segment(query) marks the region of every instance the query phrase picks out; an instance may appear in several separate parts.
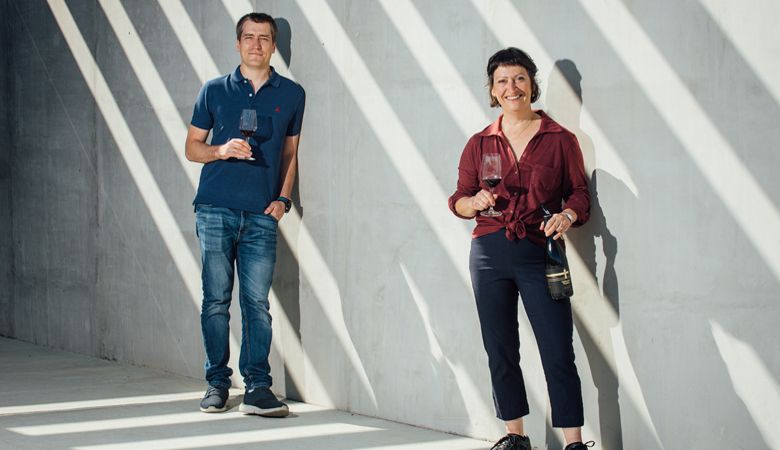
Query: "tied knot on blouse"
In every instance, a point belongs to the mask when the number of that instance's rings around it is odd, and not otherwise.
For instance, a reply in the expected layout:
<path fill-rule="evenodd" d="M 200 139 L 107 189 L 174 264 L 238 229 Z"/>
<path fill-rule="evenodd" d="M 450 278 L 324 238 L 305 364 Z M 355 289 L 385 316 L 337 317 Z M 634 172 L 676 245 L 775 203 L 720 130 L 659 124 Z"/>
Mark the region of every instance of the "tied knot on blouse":
<path fill-rule="evenodd" d="M 514 218 L 506 224 L 506 228 L 505 235 L 508 240 L 513 241 L 516 239 L 522 239 L 526 237 L 526 229 L 525 222 L 518 218 Z"/>

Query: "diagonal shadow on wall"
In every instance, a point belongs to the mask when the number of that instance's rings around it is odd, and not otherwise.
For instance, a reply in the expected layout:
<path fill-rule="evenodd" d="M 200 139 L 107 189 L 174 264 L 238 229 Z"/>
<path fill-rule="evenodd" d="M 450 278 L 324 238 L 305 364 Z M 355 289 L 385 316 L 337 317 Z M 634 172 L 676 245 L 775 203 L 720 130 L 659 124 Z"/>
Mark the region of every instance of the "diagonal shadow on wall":
<path fill-rule="evenodd" d="M 661 160 L 680 161 L 679 155 L 686 155 L 685 150 L 635 83 L 620 61 L 584 12 L 574 6 L 574 17 L 581 17 L 574 29 L 580 35 L 588 38 L 569 43 L 554 39 L 548 21 L 552 21 L 562 13 L 559 7 L 538 5 L 532 10 L 524 6 L 516 6 L 522 14 L 541 18 L 530 24 L 552 54 L 578 54 L 586 46 L 597 45 L 600 57 L 598 66 L 591 66 L 590 60 L 584 59 L 592 79 L 620 79 L 635 96 L 615 96 L 601 90 L 595 90 L 588 108 L 617 147 L 625 151 L 627 163 L 636 177 L 642 196 L 633 209 L 614 202 L 616 192 L 599 191 L 599 199 L 606 216 L 614 217 L 615 226 L 609 229 L 621 243 L 621 253 L 643 256 L 635 259 L 634 273 L 657 273 L 660 278 L 676 279 L 678 273 L 687 273 L 678 260 L 669 260 L 653 253 L 656 249 L 646 247 L 634 239 L 621 240 L 619 236 L 636 236 L 638 232 L 644 242 L 661 241 L 680 232 L 674 225 L 658 220 L 661 205 L 685 214 L 687 205 L 677 204 L 680 198 L 672 189 L 680 187 L 670 180 L 707 186 L 698 169 L 690 160 L 684 158 L 681 166 L 669 169 L 659 164 Z M 714 351 L 692 354 L 687 350 L 700 347 L 696 336 L 707 335 L 706 315 L 719 314 L 719 309 L 693 291 L 690 301 L 678 301 L 677 296 L 661 291 L 653 304 L 638 297 L 635 287 L 628 296 L 621 294 L 621 320 L 627 343 L 642 386 L 647 392 L 648 406 L 659 428 L 662 439 L 678 438 L 680 434 L 666 417 L 674 417 L 678 411 L 663 406 L 659 396 L 673 386 L 674 398 L 699 405 L 704 392 L 690 390 L 686 386 L 697 385 L 704 377 L 710 386 L 719 386 L 719 391 L 729 393 L 729 398 L 712 409 L 714 416 L 734 418 L 733 406 L 742 404 L 735 396 L 724 366 Z M 634 324 L 653 324 L 665 330 L 665 338 L 655 346 L 671 344 L 673 348 L 650 361 L 647 355 L 637 350 L 647 343 Z M 644 151 L 635 136 L 628 136 L 624 127 L 626 120 L 638 115 L 642 117 L 641 123 L 654 131 L 653 152 Z M 696 190 L 704 203 L 718 210 L 718 217 L 729 218 L 728 212 L 723 210 L 723 203 L 708 190 Z M 716 285 L 710 279 L 712 272 L 692 273 L 687 285 Z M 680 308 L 681 316 L 672 323 L 664 322 L 664 312 L 658 308 Z M 680 254 L 695 255 L 701 253 L 695 241 L 687 243 L 681 242 Z M 687 362 L 695 359 L 706 361 L 708 368 L 704 374 L 701 370 L 686 371 Z M 745 409 L 739 411 L 739 425 L 755 428 Z M 609 108 L 601 107 L 606 95 L 609 99 Z M 661 267 L 650 262 L 659 260 L 668 262 Z M 658 373 L 658 364 L 672 370 Z M 728 219 L 724 219 L 729 228 L 739 229 Z M 660 180 L 656 178 L 659 173 L 671 177 Z M 648 170 L 650 166 L 659 169 L 658 174 Z M 692 308 L 688 306 L 700 302 L 702 307 Z M 770 273 L 765 273 L 766 279 L 775 280 Z M 566 15 L 571 17 L 571 8 L 566 8 Z M 648 287 L 645 292 L 652 293 L 657 290 Z M 647 229 L 646 224 L 654 224 L 652 229 Z M 713 344 L 704 348 L 715 349 Z"/>
<path fill-rule="evenodd" d="M 46 48 L 42 53 L 36 43 L 41 35 L 52 36 L 57 27 L 50 14 L 39 14 L 46 4 L 25 3 L 30 10 L 16 10 L 23 28 L 19 34 L 29 38 L 30 51 L 27 55 L 31 64 L 42 63 L 37 72 L 42 80 L 28 84 L 37 90 L 48 85 L 53 93 L 50 113 L 57 117 L 55 129 L 71 139 L 47 139 L 50 143 L 63 142 L 65 148 L 52 154 L 51 144 L 41 145 L 57 164 L 53 180 L 63 177 L 72 185 L 78 186 L 77 196 L 87 198 L 83 203 L 73 203 L 66 189 L 63 194 L 55 193 L 47 202 L 59 197 L 72 208 L 73 216 L 84 221 L 65 227 L 86 234 L 73 242 L 85 248 L 79 260 L 56 256 L 60 249 L 56 241 L 51 243 L 51 255 L 39 258 L 46 281 L 40 284 L 57 293 L 64 289 L 78 296 L 71 301 L 61 295 L 49 299 L 50 305 L 42 305 L 35 310 L 50 311 L 55 304 L 70 308 L 62 317 L 77 316 L 90 322 L 85 325 L 64 323 L 61 333 L 83 339 L 90 346 L 85 348 L 66 344 L 66 340 L 49 344 L 99 355 L 110 359 L 135 360 L 135 349 L 154 347 L 155 339 L 163 338 L 176 343 L 179 335 L 177 328 L 188 324 L 187 320 L 168 322 L 158 320 L 178 308 L 164 298 L 177 298 L 187 289 L 164 277 L 171 267 L 164 264 L 155 272 L 163 276 L 151 276 L 148 257 L 158 262 L 171 260 L 160 250 L 166 248 L 147 239 L 157 231 L 140 200 L 128 202 L 123 187 L 133 183 L 126 172 L 114 172 L 116 154 L 100 152 L 105 140 L 105 127 L 69 53 Z M 65 266 L 77 273 L 87 268 L 95 270 L 88 279 L 69 276 L 62 280 L 47 265 L 50 260 L 65 262 Z M 135 345 L 118 345 L 124 331 L 133 336 L 132 326 L 146 328 L 145 339 Z M 176 358 L 190 371 L 188 344 L 173 344 Z M 64 226 L 55 224 L 49 230 L 25 230 L 37 239 L 57 233 Z M 129 293 L 135 299 L 144 299 L 141 304 L 130 302 L 91 302 L 96 298 L 123 298 Z M 138 357 L 139 363 L 165 367 L 164 359 L 171 358 L 170 354 L 155 360 Z M 27 104 L 20 114 L 20 123 L 26 123 L 25 116 L 37 114 L 33 104 Z M 122 317 L 119 323 L 109 324 L 106 320 L 109 314 Z M 65 211 L 55 211 L 57 220 L 69 217 Z M 38 21 L 27 21 L 28 11 L 34 11 Z M 72 89 L 62 90 L 58 87 L 67 79 Z M 37 302 L 39 297 L 28 292 L 25 297 Z M 144 280 L 141 294 L 136 280 Z M 57 67 L 56 78 L 50 67 Z M 20 170 L 17 175 L 24 177 L 25 170 Z M 24 164 L 28 158 L 20 158 L 20 164 Z M 45 337 L 34 341 L 46 343 Z M 22 136 L 29 131 L 22 127 Z M 80 188 L 86 180 L 88 187 Z M 49 339 L 57 339 L 56 332 Z M 20 227 L 25 223 L 22 215 Z M 134 222 L 139 226 L 126 226 Z M 118 272 L 120 277 L 112 278 Z"/>
<path fill-rule="evenodd" d="M 335 203 L 321 206 L 327 210 L 351 210 L 350 205 L 370 204 L 380 198 L 386 198 L 388 203 L 381 208 L 382 216 L 375 216 L 376 212 L 370 210 L 353 215 L 343 226 L 340 235 L 350 236 L 347 241 L 342 243 L 339 236 L 335 236 L 332 245 L 353 255 L 352 261 L 345 264 L 360 264 L 363 270 L 344 281 L 339 280 L 346 298 L 355 298 L 349 293 L 377 292 L 376 297 L 369 294 L 368 298 L 382 299 L 394 294 L 382 292 L 384 281 L 380 281 L 380 287 L 368 285 L 389 276 L 384 270 L 399 256 L 393 255 L 381 255 L 382 250 L 372 248 L 374 242 L 402 249 L 411 238 L 397 236 L 399 231 L 407 236 L 409 228 L 417 230 L 422 226 L 421 235 L 415 239 L 427 248 L 432 248 L 431 241 L 435 241 L 435 236 L 428 226 L 420 224 L 419 215 L 408 218 L 408 204 L 413 203 L 402 182 L 386 168 L 390 165 L 385 160 L 384 151 L 394 151 L 390 149 L 381 151 L 382 142 L 376 141 L 376 136 L 360 131 L 345 134 L 345 141 L 335 145 L 345 145 L 350 148 L 361 148 L 357 158 L 353 155 L 332 155 L 332 165 L 339 170 L 332 175 L 337 177 L 344 173 L 354 174 L 355 183 L 345 189 L 339 186 L 331 186 L 337 191 L 329 193 Z M 354 104 L 346 104 L 344 113 L 327 112 L 332 121 L 343 120 L 345 130 L 367 130 L 370 126 L 361 120 L 361 115 L 352 112 L 359 108 Z M 446 273 L 458 274 L 445 254 L 437 249 L 424 254 L 416 253 L 411 257 L 429 261 L 429 267 L 436 266 Z M 388 322 L 386 317 L 372 316 L 370 320 L 361 315 L 353 316 L 353 310 L 360 310 L 359 304 L 352 304 L 343 310 L 353 317 L 344 317 L 348 326 L 363 323 L 381 324 Z M 386 222 L 388 217 L 404 218 L 405 227 L 377 228 L 374 224 Z M 331 73 L 321 69 L 331 63 L 324 54 L 308 62 L 317 67 L 317 73 Z M 469 287 L 456 282 L 455 298 L 464 298 L 464 304 L 470 305 L 468 298 Z M 360 353 L 370 358 L 374 350 L 370 343 L 356 342 Z M 330 80 L 329 92 L 339 93 L 343 91 L 338 80 Z M 291 22 L 301 25 L 306 20 L 296 20 L 296 15 L 292 14 L 287 16 Z M 393 195 L 387 196 L 386 186 L 392 186 Z M 344 264 L 340 259 L 332 264 L 338 268 Z M 304 30 L 301 34 L 305 37 L 314 35 Z M 331 128 L 338 131 L 341 127 L 332 123 Z M 464 316 L 476 320 L 472 312 Z M 373 276 L 374 267 L 381 272 Z M 438 297 L 446 297 L 446 293 L 437 293 Z M 400 279 L 400 273 L 389 274 Z M 316 42 L 310 42 L 310 47 L 317 47 Z M 352 236 L 365 236 L 358 240 Z M 472 366 L 465 362 L 470 372 Z M 310 110 L 307 114 L 318 114 Z M 411 323 L 418 323 L 418 317 Z M 317 107 L 311 102 L 310 108 Z M 380 194 L 377 189 L 386 191 Z"/>
<path fill-rule="evenodd" d="M 618 249 L 618 241 L 607 226 L 607 220 L 599 200 L 599 179 L 603 180 L 600 188 L 611 193 L 618 193 L 624 201 L 631 202 L 634 196 L 622 182 L 603 170 L 594 170 L 596 157 L 593 140 L 580 127 L 580 118 L 582 103 L 582 76 L 573 61 L 566 59 L 555 62 L 556 73 L 547 82 L 546 100 L 549 114 L 576 135 L 584 158 L 591 197 L 590 219 L 586 224 L 568 233 L 567 240 L 581 257 L 590 274 L 603 289 L 603 301 L 611 307 L 615 314 L 590 315 L 575 306 L 575 324 L 587 354 L 593 381 L 598 392 L 598 404 L 600 437 L 601 445 L 606 448 L 623 449 L 623 435 L 619 397 L 619 380 L 613 368 L 616 361 L 609 330 L 617 326 L 620 318 L 620 309 L 618 282 L 615 266 Z M 592 322 L 593 326 L 586 326 L 585 320 Z M 588 295 L 600 295 L 591 291 Z"/>
<path fill-rule="evenodd" d="M 113 169 L 114 163 L 121 165 L 121 160 L 117 160 L 115 161 L 111 161 L 105 164 L 105 165 Z M 138 203 L 134 202 L 126 203 L 116 202 L 119 204 L 131 204 L 130 209 L 135 205 L 142 205 L 144 202 Z M 174 334 L 173 337 L 174 340 L 180 340 L 182 336 L 187 336 L 187 332 L 182 335 L 178 335 Z M 120 184 L 120 186 L 125 186 L 133 184 L 133 180 L 129 179 L 123 184 Z M 165 261 L 170 258 L 156 258 L 155 256 L 154 260 L 159 261 Z M 112 357 L 109 350 L 107 355 L 105 352 L 99 353 L 105 356 Z M 125 277 L 130 280 L 133 280 L 137 278 L 130 276 Z M 162 314 L 163 317 L 171 317 L 171 314 Z M 132 323 L 144 322 L 143 321 L 139 321 L 131 320 L 131 324 Z M 164 248 L 164 246 L 155 245 L 159 249 Z M 133 216 L 136 220 L 141 216 Z M 153 223 L 150 221 L 146 221 L 147 224 Z M 197 327 L 192 327 L 189 329 L 197 329 Z M 238 327 L 234 327 L 234 330 L 238 329 Z M 132 336 L 132 332 L 127 334 Z M 197 340 L 192 340 L 192 342 L 197 342 Z M 165 364 L 162 364 L 162 367 L 165 367 Z M 86 98 L 90 97 L 87 94 Z M 149 253 L 150 256 L 154 253 Z M 158 306 L 160 306 L 158 300 Z M 110 134 L 109 132 L 105 134 Z M 111 181 L 116 181 L 115 179 Z M 185 357 L 185 362 L 187 359 Z M 110 171 L 110 169 L 106 171 Z M 94 112 L 94 106 L 93 109 Z M 129 274 L 124 274 L 127 275 Z M 201 359 L 203 358 L 198 358 Z"/>
<path fill-rule="evenodd" d="M 124 8 L 140 38 L 154 65 L 154 69 L 158 71 L 167 91 L 175 104 L 180 114 L 182 123 L 188 125 L 192 117 L 194 101 L 201 86 L 201 82 L 166 16 L 156 1 L 143 2 L 131 1 L 122 1 Z M 216 54 L 233 59 L 233 65 L 225 68 L 225 72 L 230 71 L 238 64 L 236 51 L 229 47 L 222 46 Z M 165 149 L 166 153 L 184 151 L 182 141 L 181 148 Z M 224 31 L 229 39 L 232 35 L 231 30 L 233 26 L 228 26 Z M 185 217 L 183 223 L 189 224 L 193 221 L 192 217 Z M 215 15 L 212 20 L 221 22 L 221 17 Z M 178 202 L 178 198 L 174 198 L 177 202 L 187 206 L 187 201 Z M 111 32 L 111 39 L 117 40 Z M 163 140 L 155 142 L 167 142 Z"/>
<path fill-rule="evenodd" d="M 381 34 L 389 33 L 391 37 L 385 38 L 380 38 L 370 35 L 365 37 L 364 42 L 372 42 L 378 40 L 382 40 L 395 42 L 401 39 L 397 36 L 393 36 L 392 31 L 388 32 L 381 27 L 383 30 Z M 351 4 L 349 12 L 340 11 L 343 15 L 348 16 L 360 17 L 365 14 L 359 9 L 353 11 L 352 5 Z M 418 67 L 414 63 L 410 57 L 410 61 L 403 64 L 399 64 L 400 67 L 411 67 L 410 72 L 414 72 L 419 73 L 420 71 Z M 366 49 L 363 55 L 365 57 L 370 61 L 377 59 L 377 55 L 372 55 L 370 49 Z M 387 95 L 391 102 L 395 104 L 402 103 L 402 100 L 397 97 L 399 96 Z M 359 30 L 354 33 L 364 36 L 364 30 Z M 382 74 L 378 71 L 376 71 L 377 77 L 381 78 Z M 402 107 L 396 107 L 400 110 L 406 110 Z M 440 168 L 441 164 L 432 164 Z M 429 103 L 426 98 L 426 105 Z M 436 101 L 434 100 L 433 104 L 436 105 Z M 360 48 L 359 43 L 356 47 Z M 375 65 L 381 65 L 379 62 Z M 350 30 L 352 24 L 350 22 Z M 402 54 L 403 50 L 401 50 Z"/>
<path fill-rule="evenodd" d="M 601 419 L 599 423 L 602 428 L 602 440 L 606 440 L 605 445 L 615 444 L 611 448 L 621 448 L 620 438 L 621 432 L 619 406 L 617 402 L 617 377 L 613 370 L 614 358 L 611 354 L 604 355 L 599 346 L 594 344 L 594 339 L 586 328 L 582 326 L 582 319 L 575 310 L 575 319 L 582 342 L 586 350 L 594 379 L 599 389 Z M 430 20 L 431 26 L 435 33 L 441 36 L 439 40 L 453 61 L 467 74 L 466 78 L 477 78 L 482 86 L 486 81 L 482 70 L 488 54 L 470 55 L 469 48 L 463 48 L 460 40 L 444 39 L 451 34 L 451 27 L 458 27 L 458 34 L 465 41 L 483 41 L 485 48 L 499 49 L 501 45 L 492 39 L 492 35 L 486 32 L 487 28 L 460 25 L 457 19 L 444 15 L 434 14 L 431 10 L 432 5 L 420 4 L 419 6 L 424 16 Z M 466 12 L 465 17 L 478 15 L 469 2 L 457 2 L 453 7 Z M 548 422 L 547 445 L 560 445 L 556 434 L 552 433 Z M 477 97 L 486 97 L 486 90 L 483 86 Z M 565 97 L 571 88 L 559 93 Z M 604 343 L 603 336 L 599 336 L 598 341 Z M 610 348 L 608 345 L 605 350 L 609 353 Z M 541 80 L 543 87 L 546 80 Z M 591 257 L 596 256 L 592 252 Z"/>
<path fill-rule="evenodd" d="M 625 217 L 621 215 L 616 218 L 618 218 L 617 222 L 621 224 L 622 225 L 618 227 L 619 229 L 623 228 L 622 223 L 625 222 Z M 646 188 L 645 187 L 650 185 L 652 180 L 647 177 L 645 177 L 645 183 L 643 183 L 643 188 Z M 133 212 L 134 213 L 138 211 L 137 210 L 133 211 L 128 211 L 126 215 L 126 217 L 131 217 Z M 613 129 L 612 131 L 613 131 L 615 135 L 620 135 L 620 133 Z M 118 195 L 120 194 L 111 194 L 115 197 L 112 198 L 119 198 Z M 105 139 L 105 136 L 104 136 L 96 138 L 97 139 L 101 139 L 101 140 Z M 608 121 L 610 117 L 606 116 L 603 118 Z M 156 172 L 154 177 L 159 179 L 159 177 L 157 173 Z M 121 164 L 121 161 L 111 161 L 116 163 Z M 622 245 L 621 243 L 621 252 L 625 253 L 626 252 L 622 249 Z M 641 208 L 637 208 L 633 210 L 631 211 L 636 213 L 636 209 L 640 209 Z M 615 204 L 610 201 L 611 202 L 606 202 L 606 204 Z M 122 221 L 117 221 L 117 225 L 118 224 L 122 223 Z M 88 42 L 97 42 L 92 40 L 88 40 Z M 695 173 L 695 168 L 693 168 L 693 173 Z M 139 201 L 137 204 L 141 204 L 143 203 Z M 128 242 L 133 242 L 132 240 L 128 240 Z M 166 197 L 169 197 L 167 193 L 166 192 Z M 644 190 L 645 189 L 643 189 L 643 192 L 648 192 Z M 121 251 L 126 250 L 124 249 L 120 249 Z M 454 274 L 458 271 L 453 271 Z M 686 169 L 691 169 L 688 167 L 686 167 Z M 350 284 L 348 283 L 345 285 L 347 286 Z M 106 164 L 108 164 L 108 161 L 106 161 Z M 599 177 L 599 179 L 604 179 L 600 177 Z M 717 202 L 717 199 L 714 201 Z M 602 122 L 600 121 L 600 123 L 604 123 Z M 628 306 L 632 306 L 634 305 L 630 305 Z M 347 321 L 348 323 L 351 321 Z M 609 198 L 609 196 L 606 197 Z M 455 264 L 455 262 L 452 263 Z M 94 107 L 93 110 L 94 112 Z M 678 146 L 679 148 L 679 143 Z M 614 201 L 614 196 L 613 199 Z M 119 253 L 121 252 L 116 252 Z"/>
<path fill-rule="evenodd" d="M 642 3 L 621 1 L 664 56 L 718 130 L 769 197 L 777 209 L 780 209 L 780 180 L 775 174 L 775 168 L 780 166 L 780 158 L 776 152 L 760 152 L 755 150 L 775 147 L 780 139 L 780 129 L 776 126 L 780 121 L 780 107 L 765 84 L 755 73 L 728 36 L 699 1 L 685 2 L 666 9 L 661 2 Z M 703 67 L 709 68 L 706 72 L 707 80 L 701 80 Z M 710 47 L 714 43 L 718 43 L 718 52 L 712 51 Z M 670 30 L 685 30 L 684 33 L 670 32 Z"/>

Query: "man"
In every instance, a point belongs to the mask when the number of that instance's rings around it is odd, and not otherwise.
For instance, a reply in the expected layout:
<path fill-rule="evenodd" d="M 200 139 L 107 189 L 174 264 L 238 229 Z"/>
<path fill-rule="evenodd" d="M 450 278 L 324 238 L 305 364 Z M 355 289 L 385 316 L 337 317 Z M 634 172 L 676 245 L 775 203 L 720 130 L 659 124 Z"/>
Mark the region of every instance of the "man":
<path fill-rule="evenodd" d="M 277 399 L 270 389 L 272 382 L 268 360 L 272 335 L 268 298 L 276 257 L 277 223 L 290 208 L 290 198 L 297 167 L 297 150 L 306 94 L 298 84 L 277 74 L 270 64 L 271 55 L 275 52 L 277 27 L 272 17 L 262 13 L 251 13 L 242 17 L 236 25 L 237 47 L 241 62 L 234 72 L 207 82 L 200 91 L 186 139 L 186 156 L 191 161 L 204 163 L 195 200 L 196 228 L 201 248 L 203 297 L 201 315 L 201 324 L 206 356 L 205 377 L 209 386 L 200 406 L 201 412 L 225 412 L 232 371 L 227 365 L 229 358 L 229 309 L 234 279 L 234 266 L 238 271 L 239 299 L 242 315 L 242 337 L 239 367 L 246 389 L 240 412 L 281 418 L 288 415 L 288 407 Z M 255 110 L 257 117 L 257 129 L 248 140 L 243 140 L 238 126 L 243 110 Z M 210 144 L 205 143 L 210 130 L 214 132 Z"/>

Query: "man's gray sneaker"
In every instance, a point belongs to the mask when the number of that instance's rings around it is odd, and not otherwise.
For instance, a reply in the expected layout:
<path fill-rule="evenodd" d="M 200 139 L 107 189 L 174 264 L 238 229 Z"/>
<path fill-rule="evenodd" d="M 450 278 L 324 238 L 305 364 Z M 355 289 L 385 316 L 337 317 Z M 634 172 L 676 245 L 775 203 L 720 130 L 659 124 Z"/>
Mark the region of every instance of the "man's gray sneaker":
<path fill-rule="evenodd" d="M 200 403 L 200 409 L 202 412 L 211 413 L 222 412 L 227 409 L 227 401 L 229 393 L 227 389 L 210 386 L 209 387 Z"/>
<path fill-rule="evenodd" d="M 256 388 L 251 390 L 246 390 L 242 404 L 239 407 L 239 411 L 246 414 L 253 414 L 268 417 L 285 417 L 290 413 L 287 405 L 279 401 L 273 393 L 267 388 Z"/>

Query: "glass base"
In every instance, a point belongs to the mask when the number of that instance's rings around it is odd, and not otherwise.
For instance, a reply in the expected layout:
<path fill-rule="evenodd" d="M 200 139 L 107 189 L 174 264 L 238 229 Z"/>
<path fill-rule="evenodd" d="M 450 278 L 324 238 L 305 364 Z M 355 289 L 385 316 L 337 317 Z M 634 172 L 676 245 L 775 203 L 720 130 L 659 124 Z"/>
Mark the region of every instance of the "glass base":
<path fill-rule="evenodd" d="M 495 211 L 492 207 L 487 210 L 482 211 L 481 210 L 480 215 L 484 217 L 495 217 L 502 216 L 502 213 L 499 211 Z"/>

